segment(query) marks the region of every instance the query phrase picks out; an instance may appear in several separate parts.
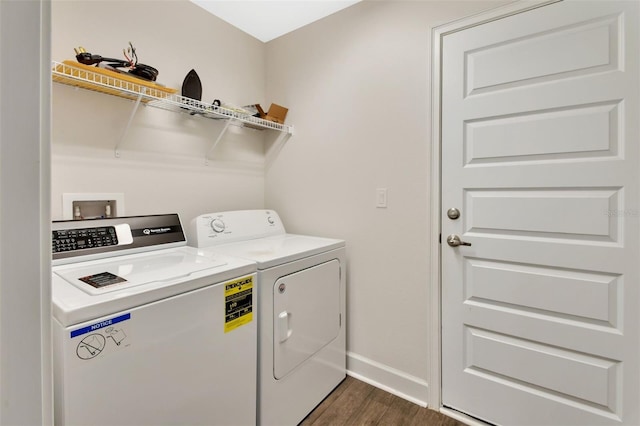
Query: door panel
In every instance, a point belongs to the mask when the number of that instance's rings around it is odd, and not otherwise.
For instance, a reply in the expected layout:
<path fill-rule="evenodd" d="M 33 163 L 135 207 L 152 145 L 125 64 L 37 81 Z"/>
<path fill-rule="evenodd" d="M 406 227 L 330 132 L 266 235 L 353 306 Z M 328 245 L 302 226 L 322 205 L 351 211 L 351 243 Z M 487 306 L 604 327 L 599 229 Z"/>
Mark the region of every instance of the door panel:
<path fill-rule="evenodd" d="M 442 49 L 442 396 L 444 405 L 496 424 L 569 425 L 640 424 L 639 278 L 640 238 L 638 101 L 640 97 L 638 54 L 639 3 L 630 1 L 574 1 L 568 0 L 446 35 Z M 445 240 L 453 233 L 472 246 L 449 247 Z M 450 220 L 445 213 L 451 206 L 461 210 L 460 219 Z"/>
<path fill-rule="evenodd" d="M 274 338 L 274 378 L 281 379 L 299 365 L 308 359 L 338 336 L 340 329 L 340 262 L 334 259 L 316 266 L 279 278 L 273 286 Z"/>
<path fill-rule="evenodd" d="M 578 239 L 599 242 L 618 242 L 618 219 L 606 212 L 619 209 L 620 194 L 621 188 L 583 188 L 567 189 L 561 188 L 545 189 L 531 188 L 513 189 L 469 189 L 464 191 L 465 229 L 466 233 L 487 234 L 506 236 L 529 236 L 541 239 Z M 575 215 L 570 212 L 582 212 Z"/>
<path fill-rule="evenodd" d="M 466 69 L 467 95 L 472 95 L 491 90 L 499 90 L 510 84 L 520 86 L 538 83 L 543 80 L 553 80 L 572 77 L 620 68 L 618 45 L 620 15 L 614 14 L 580 22 L 570 21 L 559 27 L 545 27 L 535 28 L 537 23 L 532 23 L 533 32 L 527 29 L 525 34 L 474 49 L 468 52 Z"/>
<path fill-rule="evenodd" d="M 536 392 L 567 399 L 572 399 L 585 405 L 594 404 L 615 411 L 615 399 L 609 400 L 610 385 L 617 388 L 619 362 L 583 354 L 579 352 L 567 350 L 472 327 L 467 327 L 465 337 L 467 346 L 465 366 L 469 374 L 477 374 L 488 380 L 504 381 L 508 386 L 520 387 L 530 392 Z M 561 376 L 554 373 L 562 370 Z M 506 357 L 511 362 L 503 362 Z"/>
<path fill-rule="evenodd" d="M 514 115 L 504 118 L 491 118 L 476 120 L 465 123 L 465 137 L 464 142 L 465 166 L 485 166 L 501 162 L 513 162 L 528 163 L 542 160 L 547 162 L 557 160 L 580 159 L 586 157 L 605 157 L 618 156 L 620 103 L 615 101 L 609 103 L 578 106 L 571 106 L 566 108 Z M 518 144 L 511 143 L 517 139 Z"/>
<path fill-rule="evenodd" d="M 467 258 L 464 271 L 466 275 L 464 293 L 465 300 L 514 308 L 514 309 L 543 311 L 545 316 L 554 318 L 571 320 L 575 322 L 586 322 L 608 328 L 616 328 L 620 323 L 621 289 L 622 285 L 620 277 L 616 275 L 563 269 Z M 576 303 L 576 294 L 580 294 L 580 303 Z"/>

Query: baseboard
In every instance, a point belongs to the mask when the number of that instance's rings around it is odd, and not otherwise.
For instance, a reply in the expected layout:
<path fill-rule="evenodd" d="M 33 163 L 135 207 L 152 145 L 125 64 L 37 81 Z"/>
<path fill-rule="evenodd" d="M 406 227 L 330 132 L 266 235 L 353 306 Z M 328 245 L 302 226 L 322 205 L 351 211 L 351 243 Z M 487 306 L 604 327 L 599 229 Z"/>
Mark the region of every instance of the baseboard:
<path fill-rule="evenodd" d="M 357 379 L 421 406 L 426 408 L 428 397 L 428 383 L 421 379 L 354 353 L 348 351 L 347 356 L 347 374 Z"/>

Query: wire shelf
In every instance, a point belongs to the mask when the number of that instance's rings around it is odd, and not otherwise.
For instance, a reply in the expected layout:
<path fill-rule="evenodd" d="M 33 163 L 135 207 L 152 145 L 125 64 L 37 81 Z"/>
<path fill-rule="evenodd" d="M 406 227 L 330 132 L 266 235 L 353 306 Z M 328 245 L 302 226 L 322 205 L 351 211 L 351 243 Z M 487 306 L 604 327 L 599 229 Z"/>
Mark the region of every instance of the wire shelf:
<path fill-rule="evenodd" d="M 89 66 L 71 61 L 57 62 L 53 61 L 52 81 L 141 102 L 149 106 L 170 111 L 198 115 L 214 120 L 227 119 L 237 121 L 250 128 L 262 130 L 267 129 L 293 134 L 293 127 L 252 116 L 244 112 L 219 106 L 209 105 L 197 100 L 176 94 L 177 90 L 169 88 L 125 74 L 101 68 Z"/>

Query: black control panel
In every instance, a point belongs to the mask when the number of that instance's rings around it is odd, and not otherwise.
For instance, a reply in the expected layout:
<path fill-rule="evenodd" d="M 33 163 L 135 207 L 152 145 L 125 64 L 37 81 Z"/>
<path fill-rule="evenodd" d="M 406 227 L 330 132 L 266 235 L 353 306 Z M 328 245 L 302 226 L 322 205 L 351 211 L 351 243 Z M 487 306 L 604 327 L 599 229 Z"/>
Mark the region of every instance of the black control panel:
<path fill-rule="evenodd" d="M 178 214 L 169 214 L 91 219 L 52 221 L 52 262 L 54 266 L 90 259 L 108 258 L 120 254 L 128 254 L 164 248 L 181 246 L 186 245 L 186 238 Z"/>
<path fill-rule="evenodd" d="M 52 252 L 57 253 L 85 249 L 117 245 L 118 243 L 115 227 L 110 226 L 92 228 L 76 229 L 56 230 L 52 231 Z"/>

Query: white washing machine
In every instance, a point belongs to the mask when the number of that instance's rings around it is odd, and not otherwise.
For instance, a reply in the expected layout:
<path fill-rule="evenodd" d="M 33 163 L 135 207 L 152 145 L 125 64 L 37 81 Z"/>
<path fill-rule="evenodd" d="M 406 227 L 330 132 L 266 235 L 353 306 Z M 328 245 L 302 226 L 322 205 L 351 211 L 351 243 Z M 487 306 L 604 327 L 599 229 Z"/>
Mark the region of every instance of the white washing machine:
<path fill-rule="evenodd" d="M 259 302 L 258 333 L 259 338 L 258 391 L 258 424 L 280 426 L 297 425 L 346 377 L 345 292 L 346 257 L 345 241 L 308 236 L 287 234 L 277 212 L 265 210 L 249 210 L 206 214 L 195 218 L 191 225 L 192 243 L 207 253 L 228 255 L 255 261 L 258 269 L 258 298 Z"/>
<path fill-rule="evenodd" d="M 52 292 L 53 304 L 55 425 L 256 425 L 257 331 L 255 281 L 256 263 L 221 255 L 205 256 L 186 244 L 186 239 L 178 216 L 174 214 L 106 219 L 54 222 L 52 226 L 53 271 Z"/>

